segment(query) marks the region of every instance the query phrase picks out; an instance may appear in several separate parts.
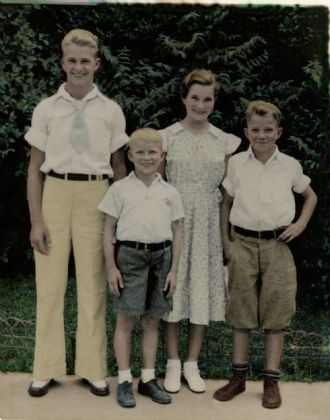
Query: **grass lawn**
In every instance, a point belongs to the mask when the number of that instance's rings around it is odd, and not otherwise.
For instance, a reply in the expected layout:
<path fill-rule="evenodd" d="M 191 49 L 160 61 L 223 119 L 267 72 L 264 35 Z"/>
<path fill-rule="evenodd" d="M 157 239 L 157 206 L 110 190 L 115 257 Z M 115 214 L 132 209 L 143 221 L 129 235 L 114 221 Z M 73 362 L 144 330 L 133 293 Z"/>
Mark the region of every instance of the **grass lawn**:
<path fill-rule="evenodd" d="M 0 371 L 9 371 L 32 372 L 35 322 L 35 286 L 33 277 L 24 278 L 19 277 L 10 279 L 0 279 Z M 317 312 L 299 307 L 291 327 L 285 333 L 285 348 L 282 360 L 282 373 L 285 380 L 313 381 L 330 379 L 330 338 L 329 323 L 330 315 L 329 311 Z M 224 378 L 230 376 L 231 346 L 231 329 L 223 322 L 211 322 L 204 341 L 200 361 L 200 368 L 205 377 L 214 378 Z M 65 325 L 67 349 L 67 359 L 68 373 L 73 373 L 74 365 L 74 356 L 76 317 L 75 280 L 69 279 L 65 305 Z M 250 358 L 250 379 L 259 379 L 263 366 L 263 335 L 261 331 L 253 331 Z M 109 294 L 107 318 L 108 342 L 108 375 L 115 375 L 117 370 L 111 342 L 114 329 L 114 317 L 111 311 L 111 298 Z M 141 329 L 137 321 L 133 337 L 132 371 L 135 376 L 139 375 L 141 364 L 140 337 Z M 165 373 L 166 355 L 162 332 L 164 328 L 160 324 L 160 337 L 157 358 L 157 373 L 161 376 Z M 181 338 L 181 353 L 184 360 L 187 340 L 187 322 L 183 322 Z"/>

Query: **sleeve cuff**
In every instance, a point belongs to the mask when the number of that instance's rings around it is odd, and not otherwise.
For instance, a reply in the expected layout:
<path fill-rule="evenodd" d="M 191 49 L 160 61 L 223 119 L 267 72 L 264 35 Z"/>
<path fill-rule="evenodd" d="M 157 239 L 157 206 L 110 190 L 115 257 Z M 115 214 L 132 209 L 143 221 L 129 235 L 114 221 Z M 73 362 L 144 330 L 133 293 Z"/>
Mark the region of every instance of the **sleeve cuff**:
<path fill-rule="evenodd" d="M 25 139 L 30 145 L 35 147 L 42 151 L 45 151 L 46 147 L 47 135 L 40 131 L 36 129 L 31 127 L 25 135 L 24 137 Z"/>

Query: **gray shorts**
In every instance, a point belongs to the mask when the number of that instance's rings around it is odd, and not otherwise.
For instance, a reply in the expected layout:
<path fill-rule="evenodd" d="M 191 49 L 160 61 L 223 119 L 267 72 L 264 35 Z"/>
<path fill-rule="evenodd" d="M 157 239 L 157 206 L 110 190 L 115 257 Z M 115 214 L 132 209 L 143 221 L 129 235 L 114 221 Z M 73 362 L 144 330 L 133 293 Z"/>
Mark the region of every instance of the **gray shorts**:
<path fill-rule="evenodd" d="M 281 330 L 289 326 L 295 312 L 296 282 L 296 270 L 294 261 L 288 245 L 275 239 L 266 240 L 246 237 L 233 232 L 234 240 L 230 249 L 230 253 L 228 269 L 229 273 L 229 301 L 226 308 L 226 321 L 235 328 L 242 329 L 251 329 L 259 327 L 265 330 Z"/>
<path fill-rule="evenodd" d="M 127 247 L 119 244 L 116 258 L 118 267 L 123 277 L 124 286 L 119 297 L 113 297 L 113 307 L 115 313 L 121 313 L 135 316 L 146 315 L 151 315 L 160 317 L 172 310 L 172 298 L 166 299 L 163 290 L 166 277 L 170 269 L 171 261 L 171 246 L 161 250 L 151 252 Z"/>

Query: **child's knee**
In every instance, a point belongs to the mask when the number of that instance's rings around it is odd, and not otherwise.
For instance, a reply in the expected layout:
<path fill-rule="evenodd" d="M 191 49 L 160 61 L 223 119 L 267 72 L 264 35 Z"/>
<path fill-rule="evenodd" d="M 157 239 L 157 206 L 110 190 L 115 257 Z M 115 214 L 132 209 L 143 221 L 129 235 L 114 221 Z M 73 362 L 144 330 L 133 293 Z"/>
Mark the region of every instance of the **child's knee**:
<path fill-rule="evenodd" d="M 279 329 L 280 330 L 266 329 L 265 328 L 264 333 L 267 335 L 283 335 L 283 330 Z"/>
<path fill-rule="evenodd" d="M 156 330 L 156 329 L 158 330 L 159 317 L 155 317 L 151 315 L 144 315 L 141 317 L 141 321 L 142 329 L 145 331 Z"/>
<path fill-rule="evenodd" d="M 116 329 L 117 333 L 119 331 L 125 333 L 131 333 L 134 327 L 134 317 L 129 315 L 122 314 L 118 314 L 116 320 Z"/>

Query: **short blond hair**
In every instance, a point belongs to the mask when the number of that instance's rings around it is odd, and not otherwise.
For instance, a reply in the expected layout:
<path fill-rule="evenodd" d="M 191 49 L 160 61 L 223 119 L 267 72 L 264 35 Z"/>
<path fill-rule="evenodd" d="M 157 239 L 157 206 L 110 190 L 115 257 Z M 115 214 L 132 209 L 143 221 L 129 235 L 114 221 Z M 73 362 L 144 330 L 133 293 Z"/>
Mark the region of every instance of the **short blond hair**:
<path fill-rule="evenodd" d="M 272 103 L 261 100 L 254 100 L 256 101 L 251 101 L 248 106 L 245 113 L 246 122 L 250 121 L 253 115 L 260 115 L 258 116 L 270 115 L 276 120 L 279 126 L 280 126 L 282 118 L 282 116 L 281 112 L 278 107 L 273 104 Z"/>
<path fill-rule="evenodd" d="M 77 28 L 72 30 L 65 35 L 63 39 L 61 44 L 62 50 L 63 52 L 65 47 L 71 44 L 74 44 L 80 46 L 87 46 L 95 50 L 95 55 L 97 55 L 99 50 L 99 41 L 98 37 L 89 31 L 88 30 L 80 29 Z"/>
<path fill-rule="evenodd" d="M 130 141 L 129 145 L 130 147 L 136 145 L 141 142 L 150 143 L 156 143 L 162 146 L 163 142 L 162 136 L 161 136 L 157 130 L 150 128 L 146 127 L 148 128 L 141 128 L 136 130 L 132 133 L 130 137 Z"/>
<path fill-rule="evenodd" d="M 205 69 L 196 69 L 186 75 L 181 84 L 181 98 L 186 98 L 190 89 L 193 84 L 198 84 L 206 86 L 214 86 L 214 96 L 217 97 L 220 87 L 213 72 L 209 70 Z"/>

